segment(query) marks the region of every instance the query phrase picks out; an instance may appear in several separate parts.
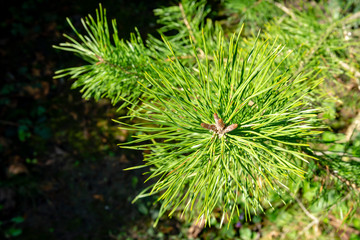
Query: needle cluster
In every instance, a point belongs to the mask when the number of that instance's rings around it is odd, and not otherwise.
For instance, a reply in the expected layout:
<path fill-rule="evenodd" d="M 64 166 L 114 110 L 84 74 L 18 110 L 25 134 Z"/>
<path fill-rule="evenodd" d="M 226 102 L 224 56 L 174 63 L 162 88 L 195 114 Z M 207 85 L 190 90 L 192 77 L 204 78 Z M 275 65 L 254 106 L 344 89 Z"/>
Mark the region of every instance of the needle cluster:
<path fill-rule="evenodd" d="M 180 209 L 187 219 L 202 218 L 208 223 L 215 208 L 221 207 L 223 220 L 229 220 L 235 215 L 241 214 L 239 208 L 243 208 L 249 217 L 250 210 L 257 212 L 266 201 L 271 204 L 269 197 L 274 192 L 281 195 L 290 179 L 303 176 L 304 172 L 300 162 L 307 162 L 309 156 L 301 150 L 309 145 L 305 142 L 317 132 L 317 117 L 318 109 L 313 109 L 306 99 L 307 94 L 313 89 L 296 87 L 305 79 L 298 76 L 294 77 L 284 72 L 278 72 L 279 64 L 275 64 L 275 59 L 280 58 L 283 47 L 276 44 L 258 40 L 250 49 L 240 48 L 240 33 L 229 40 L 229 49 L 221 49 L 201 60 L 195 52 L 196 62 L 191 68 L 185 66 L 172 50 L 171 45 L 167 42 L 169 50 L 174 53 L 169 67 L 162 69 L 154 67 L 157 74 L 147 74 L 148 87 L 144 86 L 144 91 L 152 101 L 145 101 L 131 112 L 130 116 L 124 118 L 137 118 L 141 121 L 134 126 L 120 120 L 121 128 L 141 133 L 134 136 L 136 140 L 122 144 L 121 147 L 144 150 L 145 165 L 132 168 L 151 166 L 148 178 L 156 181 L 151 188 L 138 196 L 139 198 L 159 193 L 158 200 L 162 202 L 161 215 L 167 212 L 170 216 Z M 208 53 L 205 43 L 202 52 Z M 224 38 L 220 35 L 218 42 L 223 42 Z"/>
<path fill-rule="evenodd" d="M 249 217 L 251 211 L 258 212 L 266 202 L 271 205 L 271 194 L 282 195 L 288 182 L 305 174 L 301 164 L 312 157 L 305 153 L 309 140 L 318 133 L 318 110 L 309 102 L 308 95 L 320 81 L 306 83 L 308 79 L 298 74 L 292 74 L 284 63 L 289 55 L 283 51 L 284 46 L 272 41 L 256 38 L 249 40 L 241 37 L 241 31 L 225 38 L 222 30 L 210 24 L 202 25 L 203 30 L 198 30 L 207 12 L 204 2 L 184 1 L 171 11 L 174 15 L 168 16 L 162 11 L 162 19 L 173 22 L 163 31 L 175 29 L 179 21 L 172 17 L 180 18 L 182 22 L 178 35 L 163 37 L 163 41 L 151 37 L 146 46 L 137 35 L 132 35 L 131 41 L 126 42 L 119 39 L 116 33 L 116 23 L 112 23 L 114 34 L 110 34 L 104 11 L 100 9 L 95 20 L 90 16 L 82 22 L 88 36 L 80 34 L 73 28 L 81 42 L 69 36 L 70 43 L 60 44 L 60 49 L 77 53 L 87 61 L 87 65 L 59 71 L 57 77 L 70 76 L 77 79 L 74 85 L 83 87 L 85 97 L 108 97 L 115 103 L 120 101 L 129 107 L 128 115 L 118 119 L 122 129 L 136 132 L 133 140 L 120 145 L 124 148 L 143 150 L 145 164 L 130 169 L 150 166 L 149 177 L 154 183 L 140 194 L 136 199 L 156 194 L 162 205 L 159 216 L 166 213 L 170 216 L 180 210 L 190 220 L 203 218 L 208 225 L 214 210 L 220 209 L 222 220 L 230 220 L 244 210 Z"/>

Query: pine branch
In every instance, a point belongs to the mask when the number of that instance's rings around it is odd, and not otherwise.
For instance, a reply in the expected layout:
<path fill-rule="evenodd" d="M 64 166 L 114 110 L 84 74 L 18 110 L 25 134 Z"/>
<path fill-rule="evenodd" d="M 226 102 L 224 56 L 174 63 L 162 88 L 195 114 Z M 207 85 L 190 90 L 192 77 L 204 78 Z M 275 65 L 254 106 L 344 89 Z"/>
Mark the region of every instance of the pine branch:
<path fill-rule="evenodd" d="M 75 79 L 73 86 L 75 88 L 82 87 L 81 91 L 86 99 L 94 97 L 97 100 L 104 97 L 109 98 L 114 105 L 121 101 L 123 102 L 122 107 L 126 106 L 131 102 L 138 102 L 139 97 L 143 94 L 138 83 L 143 81 L 145 77 L 145 72 L 152 72 L 151 64 L 158 65 L 163 64 L 158 62 L 156 57 L 143 43 L 138 32 L 131 34 L 130 42 L 119 39 L 115 20 L 109 27 L 106 16 L 106 10 L 100 5 L 99 10 L 96 11 L 96 20 L 90 15 L 81 21 L 87 35 L 80 34 L 68 18 L 68 22 L 72 28 L 78 40 L 67 35 L 63 35 L 71 42 L 62 43 L 58 46 L 53 46 L 61 50 L 73 52 L 86 61 L 88 64 L 77 67 L 69 68 L 57 71 L 55 78 L 69 77 L 71 79 Z"/>
<path fill-rule="evenodd" d="M 182 17 L 184 21 L 185 25 L 189 32 L 190 36 L 193 40 L 193 41 L 196 45 L 197 42 L 196 37 L 195 39 L 193 31 L 187 19 L 187 17 L 184 10 L 182 3 L 179 3 L 179 7 L 181 12 Z"/>
<path fill-rule="evenodd" d="M 278 75 L 275 60 L 281 53 L 282 47 L 259 41 L 249 49 L 239 49 L 240 35 L 229 40 L 229 49 L 225 51 L 220 50 L 215 53 L 213 62 L 202 62 L 197 58 L 197 68 L 187 68 L 176 55 L 167 70 L 156 69 L 158 75 L 155 79 L 147 74 L 147 81 L 153 88 L 143 88 L 155 101 L 148 101 L 131 113 L 131 117 L 136 117 L 145 122 L 130 127 L 122 122 L 122 128 L 145 132 L 147 134 L 137 135 L 134 141 L 122 144 L 122 147 L 133 149 L 152 150 L 144 156 L 147 165 L 155 166 L 148 177 L 157 179 L 149 194 L 159 193 L 162 204 L 161 214 L 168 210 L 170 216 L 180 207 L 188 219 L 204 219 L 208 223 L 214 207 L 220 205 L 225 215 L 230 219 L 239 212 L 238 199 L 243 199 L 248 218 L 251 210 L 262 209 L 261 202 L 269 199 L 269 195 L 272 190 L 280 195 L 288 177 L 301 176 L 305 173 L 297 163 L 297 160 L 307 162 L 307 155 L 300 150 L 307 145 L 304 140 L 318 133 L 316 125 L 316 109 L 307 109 L 305 97 L 310 89 L 296 88 L 297 84 L 304 80 L 299 77 L 293 79 L 285 73 Z M 172 53 L 171 44 L 167 43 Z M 218 42 L 225 41 L 221 37 Z"/>
<path fill-rule="evenodd" d="M 250 212 L 262 211 L 264 202 L 271 204 L 271 194 L 275 193 L 281 198 L 289 180 L 302 179 L 305 173 L 302 163 L 319 156 L 321 166 L 330 168 L 333 174 L 350 186 L 359 186 L 359 164 L 355 161 L 343 162 L 340 158 L 344 156 L 327 156 L 328 152 L 310 152 L 307 145 L 319 132 L 320 124 L 317 115 L 321 110 L 315 107 L 315 93 L 322 78 L 338 74 L 341 69 L 358 74 L 343 60 L 350 42 L 343 46 L 338 37 L 344 24 L 348 24 L 360 17 L 357 13 L 334 22 L 320 23 L 311 13 L 305 13 L 268 1 L 256 1 L 247 6 L 243 16 L 256 16 L 261 9 L 286 13 L 281 20 L 271 22 L 260 37 L 249 36 L 240 40 L 240 34 L 225 38 L 221 26 L 206 19 L 209 12 L 205 1 L 183 0 L 179 5 L 155 10 L 163 27 L 159 29 L 163 42 L 150 35 L 145 45 L 136 31 L 128 42 L 118 38 L 115 20 L 108 26 L 105 10 L 100 6 L 95 19 L 90 15 L 82 21 L 86 35 L 80 34 L 68 19 L 77 37 L 64 36 L 70 41 L 55 48 L 75 53 L 88 64 L 57 71 L 57 78 L 68 77 L 75 80 L 73 87 L 81 87 L 85 98 L 110 98 L 114 104 L 121 102 L 131 108 L 123 119 L 140 119 L 135 125 L 120 120 L 121 128 L 138 132 L 133 141 L 122 144 L 123 148 L 145 150 L 145 166 L 151 166 L 149 179 L 155 179 L 156 183 L 141 193 L 136 199 L 156 194 L 162 202 L 159 217 L 167 212 L 171 216 L 180 208 L 188 220 L 195 219 L 209 225 L 212 211 L 218 206 L 223 210 L 221 223 L 240 213 L 240 207 L 245 209 L 246 217 L 251 217 Z M 271 17 L 266 14 L 252 26 L 256 26 Z M 240 1 L 232 4 L 242 6 L 250 3 Z M 273 43 L 265 38 L 275 39 L 275 35 L 280 36 Z M 354 155 L 348 159 L 359 160 Z"/>

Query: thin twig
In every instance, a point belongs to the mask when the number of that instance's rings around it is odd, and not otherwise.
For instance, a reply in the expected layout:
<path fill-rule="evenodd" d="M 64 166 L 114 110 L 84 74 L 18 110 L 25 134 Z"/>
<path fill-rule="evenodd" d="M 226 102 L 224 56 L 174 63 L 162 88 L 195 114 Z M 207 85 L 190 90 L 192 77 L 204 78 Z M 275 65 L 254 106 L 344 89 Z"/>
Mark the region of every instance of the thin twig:
<path fill-rule="evenodd" d="M 351 15 L 347 18 L 346 19 L 345 23 L 347 23 L 353 20 L 355 20 L 359 18 L 360 18 L 360 12 L 358 12 L 356 13 L 352 15 Z"/>
<path fill-rule="evenodd" d="M 356 157 L 346 154 L 345 154 L 342 152 L 325 151 L 314 151 L 314 155 L 319 156 L 324 156 L 332 154 L 340 156 L 347 157 L 350 159 L 354 160 L 355 161 L 360 161 L 360 158 Z"/>
<path fill-rule="evenodd" d="M 309 212 L 298 198 L 298 197 L 295 196 L 295 200 L 296 200 L 300 207 L 308 217 L 312 219 L 312 220 L 317 222 L 317 223 L 319 222 L 318 218 L 317 218 Z"/>
<path fill-rule="evenodd" d="M 338 61 L 341 66 L 345 69 L 353 73 L 355 74 L 353 75 L 357 78 L 360 78 L 360 72 L 357 71 L 354 67 L 350 66 L 346 63 L 339 60 L 340 61 Z"/>
<path fill-rule="evenodd" d="M 336 59 L 338 63 L 339 63 L 342 68 L 352 73 L 352 75 L 353 73 L 356 80 L 360 79 L 360 72 L 355 68 L 342 61 L 338 59 L 334 53 L 332 53 L 328 48 L 327 51 L 329 53 L 332 58 Z M 360 91 L 360 84 L 358 84 L 358 88 Z"/>
<path fill-rule="evenodd" d="M 276 2 L 273 2 L 274 5 L 290 16 L 293 20 L 297 20 L 297 18 L 293 12 L 288 8 L 280 3 Z"/>
<path fill-rule="evenodd" d="M 195 38 L 191 27 L 187 19 L 182 3 L 179 3 L 179 7 L 182 15 L 183 20 L 188 30 L 190 35 L 194 42 L 194 43 L 198 43 L 197 42 Z"/>
<path fill-rule="evenodd" d="M 188 230 L 188 234 L 187 235 L 189 239 L 197 238 L 198 236 L 201 232 L 205 226 L 205 221 L 202 217 L 200 221 L 197 220 L 193 221 L 193 222 Z"/>
<path fill-rule="evenodd" d="M 319 219 L 317 218 L 308 211 L 299 199 L 295 196 L 295 200 L 296 200 L 300 207 L 307 216 L 313 220 L 310 224 L 309 224 L 299 233 L 298 238 L 309 229 L 314 225 L 318 225 L 319 223 Z"/>
<path fill-rule="evenodd" d="M 191 26 L 188 21 L 182 4 L 180 3 L 179 2 L 179 6 L 182 16 L 183 20 L 189 32 L 190 36 L 195 44 L 197 44 L 197 41 L 195 37 L 192 29 Z M 201 56 L 205 56 L 205 54 L 202 49 L 198 48 L 199 52 L 200 52 Z"/>
<path fill-rule="evenodd" d="M 345 221 L 353 209 L 353 204 L 345 216 L 342 220 L 339 228 L 343 225 Z"/>
<path fill-rule="evenodd" d="M 346 132 L 346 141 L 350 141 L 353 134 L 356 130 L 359 130 L 360 132 L 360 108 L 357 115 L 353 120 L 353 121 L 347 129 Z M 360 162 L 360 157 L 359 160 Z"/>

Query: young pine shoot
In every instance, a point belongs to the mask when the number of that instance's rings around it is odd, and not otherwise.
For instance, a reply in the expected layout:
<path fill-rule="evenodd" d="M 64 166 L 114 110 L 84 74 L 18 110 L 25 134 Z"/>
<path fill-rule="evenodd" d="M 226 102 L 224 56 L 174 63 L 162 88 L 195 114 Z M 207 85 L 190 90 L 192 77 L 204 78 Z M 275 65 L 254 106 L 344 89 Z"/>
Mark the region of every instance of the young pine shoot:
<path fill-rule="evenodd" d="M 296 177 L 302 177 L 304 172 L 300 165 L 310 157 L 302 149 L 307 148 L 307 141 L 315 134 L 319 134 L 317 115 L 319 109 L 313 109 L 305 96 L 317 85 L 299 87 L 306 79 L 299 76 L 292 76 L 285 72 L 279 72 L 279 64 L 275 64 L 275 60 L 281 56 L 283 47 L 273 43 L 258 40 L 251 48 L 239 48 L 240 34 L 228 40 L 219 35 L 217 50 L 210 54 L 206 48 L 206 39 L 203 40 L 205 58 L 197 58 L 197 63 L 192 67 L 186 67 L 174 53 L 169 43 L 168 47 L 173 53 L 169 67 L 161 69 L 153 66 L 156 74 L 146 74 L 147 82 L 142 84 L 144 93 L 148 96 L 145 101 L 131 112 L 129 118 L 135 117 L 139 119 L 137 124 L 129 125 L 120 121 L 123 129 L 136 131 L 135 140 L 122 144 L 123 148 L 144 150 L 145 166 L 150 166 L 149 179 L 154 179 L 155 183 L 137 197 L 159 194 L 158 200 L 162 202 L 159 216 L 167 212 L 170 217 L 179 209 L 190 219 L 203 219 L 209 224 L 212 213 L 220 208 L 222 212 L 222 221 L 230 221 L 233 216 L 238 216 L 244 210 L 249 217 L 251 209 L 256 213 L 266 201 L 271 205 L 269 197 L 274 191 L 280 195 L 284 193 L 287 182 Z M 228 45 L 229 49 L 222 49 L 223 45 Z M 194 56 L 198 52 L 194 46 Z"/>

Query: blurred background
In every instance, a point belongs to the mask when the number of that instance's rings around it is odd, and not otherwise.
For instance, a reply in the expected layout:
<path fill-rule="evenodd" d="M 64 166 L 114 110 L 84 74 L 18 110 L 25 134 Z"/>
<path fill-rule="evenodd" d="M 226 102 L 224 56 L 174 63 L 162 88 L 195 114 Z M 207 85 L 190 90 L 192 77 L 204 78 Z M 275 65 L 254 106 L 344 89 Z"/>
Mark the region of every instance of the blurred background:
<path fill-rule="evenodd" d="M 112 121 L 125 112 L 119 112 L 106 100 L 95 101 L 82 99 L 79 89 L 71 89 L 72 80 L 53 79 L 54 71 L 68 67 L 82 65 L 82 61 L 71 54 L 53 49 L 51 45 L 57 45 L 65 40 L 63 33 L 72 35 L 72 31 L 66 21 L 66 16 L 71 19 L 76 28 L 81 29 L 80 19 L 88 14 L 94 14 L 99 4 L 98 0 L 59 0 L 55 1 L 43 0 L 12 0 L 2 6 L 0 47 L 1 63 L 0 106 L 0 239 L 161 239 L 186 239 L 190 236 L 206 239 L 259 239 L 261 234 L 264 239 L 295 239 L 281 232 L 299 232 L 304 230 L 312 220 L 302 209 L 303 205 L 295 202 L 264 215 L 256 216 L 247 224 L 241 215 L 230 227 L 218 228 L 216 224 L 200 233 L 202 228 L 196 229 L 196 225 L 184 222 L 179 218 L 170 219 L 163 217 L 157 228 L 152 228 L 153 220 L 157 217 L 159 205 L 153 203 L 155 198 L 142 199 L 131 205 L 131 201 L 145 187 L 143 174 L 147 169 L 123 171 L 124 168 L 142 164 L 142 153 L 118 148 L 117 143 L 126 141 L 129 136 L 128 132 L 119 130 L 117 124 Z M 120 37 L 127 39 L 136 26 L 145 39 L 148 33 L 156 35 L 157 23 L 152 9 L 175 4 L 165 0 L 148 1 L 102 0 L 102 6 L 107 9 L 107 17 L 117 19 Z M 340 229 L 343 222 L 331 214 L 313 229 L 315 235 L 311 239 L 360 239 L 360 220 L 355 218 L 349 225 Z M 340 113 L 339 118 L 334 117 L 333 126 L 340 125 L 338 132 L 348 127 L 357 112 L 347 110 L 345 105 L 334 106 L 334 113 Z M 308 198 L 314 197 L 316 193 L 310 182 L 305 189 Z M 214 13 L 221 12 L 217 1 L 209 1 Z M 350 89 L 358 101 L 360 99 L 358 91 L 355 87 Z M 227 16 L 233 20 L 239 16 L 232 14 Z M 225 20 L 224 14 L 220 14 L 219 21 Z M 304 235 L 300 239 L 310 239 Z"/>

